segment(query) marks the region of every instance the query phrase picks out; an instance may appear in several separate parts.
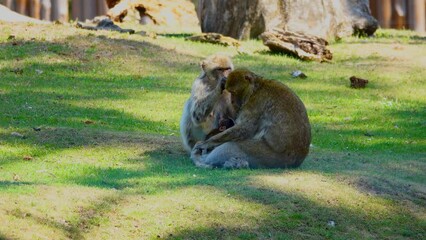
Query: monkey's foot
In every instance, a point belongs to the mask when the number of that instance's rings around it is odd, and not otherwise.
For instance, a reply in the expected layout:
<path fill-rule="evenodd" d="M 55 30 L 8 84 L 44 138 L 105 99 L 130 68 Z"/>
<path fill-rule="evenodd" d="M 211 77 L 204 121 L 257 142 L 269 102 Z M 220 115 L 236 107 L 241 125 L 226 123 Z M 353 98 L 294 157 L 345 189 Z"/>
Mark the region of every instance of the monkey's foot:
<path fill-rule="evenodd" d="M 190 157 L 193 162 L 197 167 L 204 168 L 212 168 L 212 166 L 208 164 L 205 164 L 203 160 L 206 158 L 206 154 L 203 154 L 203 151 L 199 149 L 195 148 L 194 148 L 191 153 L 191 155 Z"/>
<path fill-rule="evenodd" d="M 196 161 L 198 162 L 194 162 L 195 165 L 200 168 L 211 169 L 214 167 L 212 165 L 206 164 L 200 161 Z"/>
<path fill-rule="evenodd" d="M 237 158 L 233 157 L 231 158 L 223 164 L 223 168 L 228 169 L 242 169 L 249 168 L 249 163 L 247 161 L 240 158 Z"/>

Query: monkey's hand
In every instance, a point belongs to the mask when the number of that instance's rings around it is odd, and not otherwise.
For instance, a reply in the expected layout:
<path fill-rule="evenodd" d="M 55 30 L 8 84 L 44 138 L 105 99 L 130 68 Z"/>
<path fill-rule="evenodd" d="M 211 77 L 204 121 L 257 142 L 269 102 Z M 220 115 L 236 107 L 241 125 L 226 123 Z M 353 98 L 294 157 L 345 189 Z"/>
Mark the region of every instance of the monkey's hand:
<path fill-rule="evenodd" d="M 212 166 L 205 163 L 204 162 L 205 158 L 207 157 L 207 153 L 202 150 L 201 148 L 197 147 L 197 145 L 201 145 L 202 143 L 203 142 L 198 142 L 196 146 L 194 146 L 194 147 L 191 153 L 191 158 L 193 162 L 197 167 L 206 168 L 212 168 Z"/>
<path fill-rule="evenodd" d="M 198 154 L 205 155 L 212 151 L 211 150 L 217 145 L 208 142 L 197 142 L 194 147 L 193 149 L 193 153 Z"/>

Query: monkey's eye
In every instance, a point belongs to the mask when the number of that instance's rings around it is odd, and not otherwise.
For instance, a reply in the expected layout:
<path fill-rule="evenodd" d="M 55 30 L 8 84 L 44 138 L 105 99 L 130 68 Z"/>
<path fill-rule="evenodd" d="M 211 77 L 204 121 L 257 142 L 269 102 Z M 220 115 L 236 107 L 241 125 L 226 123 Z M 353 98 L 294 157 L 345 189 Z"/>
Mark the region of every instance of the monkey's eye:
<path fill-rule="evenodd" d="M 220 71 L 224 71 L 231 70 L 231 68 L 229 67 L 227 68 L 217 68 L 214 70 Z"/>

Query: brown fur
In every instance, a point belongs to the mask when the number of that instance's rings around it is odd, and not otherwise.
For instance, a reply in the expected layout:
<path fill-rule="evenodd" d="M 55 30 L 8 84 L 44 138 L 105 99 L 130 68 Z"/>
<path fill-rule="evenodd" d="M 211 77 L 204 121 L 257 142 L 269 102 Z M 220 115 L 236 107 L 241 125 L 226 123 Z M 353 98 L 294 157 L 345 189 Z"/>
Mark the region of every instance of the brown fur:
<path fill-rule="evenodd" d="M 232 106 L 236 111 L 237 116 L 234 126 L 222 132 L 195 146 L 192 152 L 192 158 L 196 165 L 203 167 L 222 167 L 239 168 L 248 166 L 253 168 L 262 167 L 272 168 L 295 167 L 299 166 L 308 154 L 311 138 L 310 125 L 304 104 L 292 90 L 285 85 L 276 81 L 264 79 L 247 70 L 234 70 L 228 77 L 225 88 L 231 95 Z"/>

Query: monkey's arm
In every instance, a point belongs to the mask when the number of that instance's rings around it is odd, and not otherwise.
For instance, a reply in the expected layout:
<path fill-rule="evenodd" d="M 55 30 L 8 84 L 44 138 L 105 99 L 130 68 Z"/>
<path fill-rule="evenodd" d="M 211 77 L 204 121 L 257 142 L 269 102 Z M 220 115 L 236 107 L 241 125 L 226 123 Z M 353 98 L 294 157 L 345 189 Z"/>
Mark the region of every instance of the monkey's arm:
<path fill-rule="evenodd" d="M 221 90 L 220 85 L 216 86 L 213 90 L 208 90 L 206 85 L 202 83 L 197 83 L 193 88 L 193 92 L 192 94 L 193 98 L 191 106 L 191 118 L 194 124 L 197 126 L 204 122 L 205 120 L 212 111 L 221 94 Z"/>
<path fill-rule="evenodd" d="M 213 136 L 207 140 L 196 145 L 197 148 L 202 149 L 210 149 L 219 145 L 226 142 L 235 141 L 240 141 L 252 138 L 257 134 L 258 130 L 260 114 L 257 110 L 252 112 L 241 112 L 240 116 L 239 116 L 235 125 L 218 134 Z"/>

